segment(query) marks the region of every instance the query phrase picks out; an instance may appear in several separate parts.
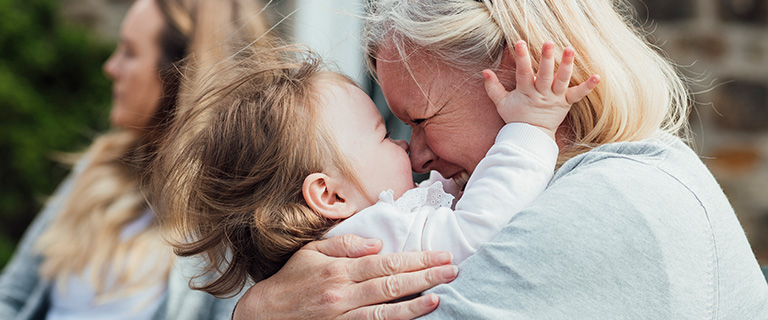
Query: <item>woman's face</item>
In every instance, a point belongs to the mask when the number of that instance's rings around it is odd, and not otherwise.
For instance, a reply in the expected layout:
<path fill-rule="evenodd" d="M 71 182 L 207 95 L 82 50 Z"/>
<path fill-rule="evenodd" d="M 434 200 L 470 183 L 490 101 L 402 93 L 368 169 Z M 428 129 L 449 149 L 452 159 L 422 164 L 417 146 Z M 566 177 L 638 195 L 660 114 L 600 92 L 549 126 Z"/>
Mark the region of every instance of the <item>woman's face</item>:
<path fill-rule="evenodd" d="M 158 64 L 161 54 L 161 49 L 159 45 L 159 36 L 164 24 L 162 14 L 156 3 L 152 0 L 138 0 L 130 8 L 122 24 L 120 42 L 112 55 L 106 62 L 103 68 L 105 73 L 113 82 L 113 105 L 110 117 L 112 125 L 126 129 L 145 130 L 151 123 L 152 117 L 159 107 L 162 95 L 162 83 L 158 73 Z"/>
<path fill-rule="evenodd" d="M 504 124 L 493 103 L 487 96 L 480 76 L 468 76 L 464 73 L 423 53 L 417 52 L 410 56 L 406 65 L 393 48 L 381 47 L 377 53 L 377 72 L 384 95 L 394 115 L 412 127 L 412 133 L 409 154 L 414 172 L 439 171 L 444 177 L 454 179 L 460 186 L 464 185 L 479 162 L 494 143 L 497 134 Z"/>

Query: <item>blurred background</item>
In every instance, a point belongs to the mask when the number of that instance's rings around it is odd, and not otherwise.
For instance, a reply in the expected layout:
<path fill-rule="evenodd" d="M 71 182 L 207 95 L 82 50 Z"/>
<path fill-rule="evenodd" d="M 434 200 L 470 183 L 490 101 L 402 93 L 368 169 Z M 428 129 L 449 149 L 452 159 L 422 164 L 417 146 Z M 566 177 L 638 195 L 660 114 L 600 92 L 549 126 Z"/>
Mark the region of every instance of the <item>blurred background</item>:
<path fill-rule="evenodd" d="M 67 154 L 83 150 L 98 133 L 107 130 L 111 95 L 110 84 L 101 71 L 101 66 L 111 52 L 117 39 L 120 21 L 133 0 L 0 0 L 0 174 L 0 266 L 4 266 L 28 224 L 70 168 L 62 161 Z M 768 0 L 631 0 L 639 25 L 647 31 L 649 39 L 665 51 L 693 82 L 692 86 L 697 104 L 691 115 L 691 124 L 695 134 L 695 148 L 719 181 L 732 203 L 761 264 L 768 265 Z M 274 31 L 297 42 L 305 43 L 335 63 L 334 68 L 352 77 L 376 100 L 396 138 L 406 138 L 410 131 L 389 114 L 378 89 L 366 71 L 359 41 L 362 24 L 355 17 L 363 13 L 365 0 L 273 0 L 265 13 L 271 23 L 280 23 Z"/>

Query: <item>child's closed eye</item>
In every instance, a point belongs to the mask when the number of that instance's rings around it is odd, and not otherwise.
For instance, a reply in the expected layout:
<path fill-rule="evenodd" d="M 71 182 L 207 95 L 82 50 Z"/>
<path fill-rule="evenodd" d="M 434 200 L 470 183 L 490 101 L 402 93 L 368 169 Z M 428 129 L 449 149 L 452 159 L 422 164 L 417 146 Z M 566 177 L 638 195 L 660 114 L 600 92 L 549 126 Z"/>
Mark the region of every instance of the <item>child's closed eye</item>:
<path fill-rule="evenodd" d="M 385 135 L 384 138 L 385 139 L 390 139 L 391 135 L 391 130 L 388 130 Z"/>

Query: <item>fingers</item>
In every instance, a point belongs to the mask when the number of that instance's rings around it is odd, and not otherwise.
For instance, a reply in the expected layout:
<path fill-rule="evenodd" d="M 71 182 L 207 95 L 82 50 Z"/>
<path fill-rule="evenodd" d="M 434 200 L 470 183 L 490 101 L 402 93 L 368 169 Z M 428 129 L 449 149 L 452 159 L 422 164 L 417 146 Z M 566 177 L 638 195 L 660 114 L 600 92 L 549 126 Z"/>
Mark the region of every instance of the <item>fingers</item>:
<path fill-rule="evenodd" d="M 422 292 L 435 286 L 440 284 L 449 282 L 455 279 L 458 274 L 458 267 L 450 265 L 433 268 L 425 270 L 377 278 L 363 282 L 353 288 L 349 296 L 353 298 L 353 305 L 370 305 L 378 303 L 382 301 L 389 301 L 406 296 Z"/>
<path fill-rule="evenodd" d="M 573 104 L 584 98 L 586 96 L 598 85 L 601 79 L 600 76 L 595 74 L 591 76 L 588 80 L 575 87 L 569 88 L 566 94 L 566 100 L 568 104 Z"/>
<path fill-rule="evenodd" d="M 554 83 L 552 85 L 552 90 L 554 94 L 560 95 L 564 94 L 568 90 L 572 74 L 575 57 L 575 52 L 573 48 L 568 47 L 564 49 L 562 59 L 556 75 Z"/>
<path fill-rule="evenodd" d="M 504 87 L 500 82 L 497 76 L 493 71 L 486 69 L 481 72 L 484 80 L 484 84 L 486 92 L 491 100 L 498 106 L 503 99 L 509 94 Z"/>
<path fill-rule="evenodd" d="M 389 304 L 380 304 L 361 308 L 353 310 L 341 316 L 339 319 L 388 319 L 392 320 L 407 319 L 413 319 L 424 315 L 435 310 L 439 303 L 439 297 L 432 293 L 411 300 Z"/>
<path fill-rule="evenodd" d="M 350 234 L 339 236 L 312 242 L 303 247 L 302 250 L 312 250 L 317 251 L 331 257 L 345 257 L 354 258 L 361 257 L 378 253 L 381 249 L 382 244 L 381 240 L 375 239 L 367 239 Z"/>
<path fill-rule="evenodd" d="M 552 89 L 553 81 L 554 68 L 555 64 L 554 59 L 554 42 L 548 41 L 544 43 L 542 50 L 542 55 L 541 60 L 539 64 L 539 69 L 535 81 L 535 87 L 538 92 L 546 92 Z"/>
<path fill-rule="evenodd" d="M 365 257 L 355 260 L 354 264 L 350 267 L 349 275 L 351 280 L 357 282 L 361 282 L 372 279 L 401 273 L 417 271 L 450 264 L 452 260 L 451 254 L 446 252 L 434 252 L 426 251 L 424 252 L 410 252 L 371 256 Z"/>
<path fill-rule="evenodd" d="M 523 90 L 530 90 L 534 88 L 534 79 L 530 57 L 527 46 L 525 41 L 521 40 L 515 44 L 516 81 L 516 88 Z"/>

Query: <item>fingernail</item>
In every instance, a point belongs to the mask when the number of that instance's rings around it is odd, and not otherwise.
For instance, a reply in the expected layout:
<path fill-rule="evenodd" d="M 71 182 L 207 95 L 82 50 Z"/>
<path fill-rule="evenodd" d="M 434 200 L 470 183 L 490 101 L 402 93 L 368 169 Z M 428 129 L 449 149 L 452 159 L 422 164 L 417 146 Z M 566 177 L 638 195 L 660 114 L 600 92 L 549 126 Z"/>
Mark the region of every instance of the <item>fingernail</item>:
<path fill-rule="evenodd" d="M 451 262 L 452 260 L 452 254 L 447 252 L 445 252 L 437 255 L 437 260 L 438 264 L 447 264 Z"/>
<path fill-rule="evenodd" d="M 446 266 L 448 267 L 444 267 L 441 271 L 441 276 L 445 279 L 452 279 L 456 277 L 458 273 L 458 267 L 456 266 Z"/>
<path fill-rule="evenodd" d="M 376 239 L 367 239 L 364 241 L 364 245 L 368 247 L 376 247 L 381 241 L 382 240 Z"/>
<path fill-rule="evenodd" d="M 484 80 L 487 80 L 488 79 L 488 75 L 484 72 L 481 72 L 481 76 L 482 76 Z"/>
<path fill-rule="evenodd" d="M 437 295 L 433 294 L 428 294 L 424 300 L 423 298 L 423 305 L 426 307 L 430 307 L 436 304 L 437 304 L 438 300 Z"/>

